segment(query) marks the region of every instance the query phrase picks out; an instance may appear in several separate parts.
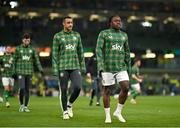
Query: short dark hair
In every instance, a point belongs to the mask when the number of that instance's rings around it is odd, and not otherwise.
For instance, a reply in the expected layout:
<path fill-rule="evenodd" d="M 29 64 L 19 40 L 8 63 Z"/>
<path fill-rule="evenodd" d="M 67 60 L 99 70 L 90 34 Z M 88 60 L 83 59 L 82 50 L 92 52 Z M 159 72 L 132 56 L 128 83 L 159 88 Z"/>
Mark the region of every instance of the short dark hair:
<path fill-rule="evenodd" d="M 28 33 L 24 33 L 22 37 L 23 40 L 24 38 L 27 39 L 31 38 L 31 35 Z"/>
<path fill-rule="evenodd" d="M 68 16 L 67 16 L 63 18 L 63 23 L 65 20 L 66 19 L 74 19 L 72 17 Z"/>
<path fill-rule="evenodd" d="M 110 15 L 108 22 L 108 23 L 110 27 L 110 23 L 111 23 L 113 18 L 119 16 L 117 17 L 121 17 L 118 15 L 112 15 L 111 17 Z"/>

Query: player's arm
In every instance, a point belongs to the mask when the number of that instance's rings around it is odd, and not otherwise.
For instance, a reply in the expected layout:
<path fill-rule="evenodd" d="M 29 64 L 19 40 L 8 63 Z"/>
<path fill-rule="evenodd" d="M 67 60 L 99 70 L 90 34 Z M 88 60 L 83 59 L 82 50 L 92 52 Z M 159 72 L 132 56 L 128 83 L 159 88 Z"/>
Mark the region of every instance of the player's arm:
<path fill-rule="evenodd" d="M 124 44 L 125 58 L 125 62 L 127 66 L 127 70 L 130 77 L 131 74 L 131 64 L 130 51 L 128 42 L 128 38 L 127 36 L 126 42 Z"/>
<path fill-rule="evenodd" d="M 79 36 L 78 46 L 77 50 L 80 64 L 81 71 L 84 73 L 86 73 L 85 60 L 84 55 L 83 48 L 80 35 Z"/>
<path fill-rule="evenodd" d="M 139 82 L 140 84 L 142 81 L 142 79 L 137 76 L 138 75 L 132 74 L 132 78 Z"/>
<path fill-rule="evenodd" d="M 139 83 L 142 83 L 144 78 L 144 76 L 138 74 L 137 76 L 139 80 L 140 79 L 141 82 Z"/>
<path fill-rule="evenodd" d="M 42 66 L 40 62 L 39 57 L 35 49 L 34 50 L 33 54 L 34 52 L 34 57 L 35 61 L 34 59 L 36 67 L 38 68 L 39 72 L 43 72 Z"/>
<path fill-rule="evenodd" d="M 104 62 L 103 57 L 104 59 L 103 55 L 103 51 L 104 43 L 105 41 L 103 32 L 100 32 L 100 33 L 97 40 L 96 49 L 97 63 L 98 71 L 101 72 L 104 70 Z"/>
<path fill-rule="evenodd" d="M 53 39 L 52 53 L 52 61 L 53 75 L 56 75 L 57 77 L 58 73 L 58 68 L 59 62 L 58 58 L 59 48 L 58 36 L 56 34 Z"/>

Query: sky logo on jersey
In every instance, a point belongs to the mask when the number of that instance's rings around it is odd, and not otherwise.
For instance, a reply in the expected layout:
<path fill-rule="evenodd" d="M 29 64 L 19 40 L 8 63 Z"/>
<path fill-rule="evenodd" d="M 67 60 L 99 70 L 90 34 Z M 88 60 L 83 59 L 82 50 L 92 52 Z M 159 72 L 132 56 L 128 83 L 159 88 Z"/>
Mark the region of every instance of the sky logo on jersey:
<path fill-rule="evenodd" d="M 116 50 L 121 51 L 123 46 L 124 45 L 120 45 L 117 44 L 113 45 L 112 46 L 112 50 Z"/>
<path fill-rule="evenodd" d="M 65 46 L 66 50 L 75 50 L 75 44 L 73 45 L 69 44 Z"/>
<path fill-rule="evenodd" d="M 29 61 L 30 60 L 30 56 L 25 55 L 21 57 L 23 58 L 21 59 Z"/>
<path fill-rule="evenodd" d="M 9 68 L 12 66 L 9 64 L 4 64 L 4 67 Z"/>

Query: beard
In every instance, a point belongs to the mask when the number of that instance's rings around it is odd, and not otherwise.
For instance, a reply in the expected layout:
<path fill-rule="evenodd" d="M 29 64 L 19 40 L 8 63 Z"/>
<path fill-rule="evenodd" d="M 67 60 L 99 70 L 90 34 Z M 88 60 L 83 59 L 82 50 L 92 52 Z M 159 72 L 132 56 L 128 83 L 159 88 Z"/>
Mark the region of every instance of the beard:
<path fill-rule="evenodd" d="M 66 28 L 68 29 L 66 30 L 71 31 L 72 30 L 72 26 Z"/>

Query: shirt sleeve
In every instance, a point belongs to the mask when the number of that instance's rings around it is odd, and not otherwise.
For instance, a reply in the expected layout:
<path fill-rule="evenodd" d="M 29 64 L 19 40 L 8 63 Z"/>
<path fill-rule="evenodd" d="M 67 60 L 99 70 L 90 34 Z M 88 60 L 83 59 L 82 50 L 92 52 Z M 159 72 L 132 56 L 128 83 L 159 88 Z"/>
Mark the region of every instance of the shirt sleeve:
<path fill-rule="evenodd" d="M 34 48 L 34 52 L 35 64 L 39 71 L 42 72 L 43 70 L 40 62 L 39 57 L 35 49 Z"/>
<path fill-rule="evenodd" d="M 80 62 L 80 66 L 81 70 L 80 68 L 81 72 L 85 73 L 86 72 L 85 61 L 84 55 L 83 48 L 80 35 L 79 36 L 79 40 L 77 49 L 79 61 Z"/>
<path fill-rule="evenodd" d="M 127 66 L 127 70 L 130 77 L 131 75 L 131 64 L 130 51 L 128 41 L 128 36 L 124 45 L 125 50 L 124 48 L 125 52 L 125 62 Z"/>
<path fill-rule="evenodd" d="M 52 53 L 52 63 L 53 73 L 54 75 L 58 75 L 58 68 L 59 62 L 58 58 L 59 48 L 59 44 L 57 35 L 55 35 L 53 39 Z"/>
<path fill-rule="evenodd" d="M 103 71 L 104 69 L 104 59 L 103 55 L 104 57 L 103 53 L 103 49 L 105 41 L 104 34 L 101 32 L 98 37 L 97 42 L 96 49 L 97 63 L 98 71 Z"/>

